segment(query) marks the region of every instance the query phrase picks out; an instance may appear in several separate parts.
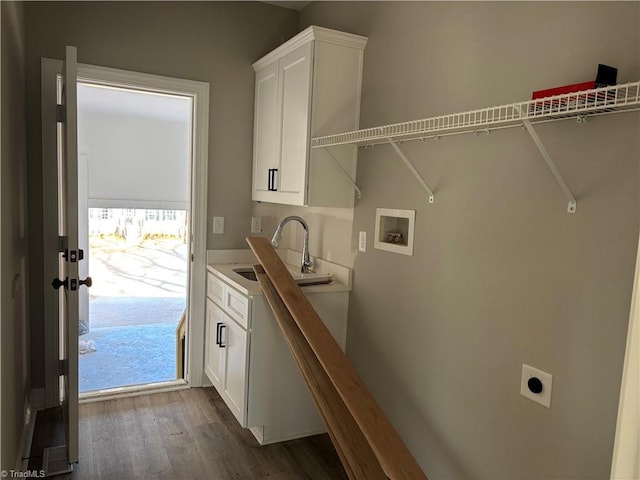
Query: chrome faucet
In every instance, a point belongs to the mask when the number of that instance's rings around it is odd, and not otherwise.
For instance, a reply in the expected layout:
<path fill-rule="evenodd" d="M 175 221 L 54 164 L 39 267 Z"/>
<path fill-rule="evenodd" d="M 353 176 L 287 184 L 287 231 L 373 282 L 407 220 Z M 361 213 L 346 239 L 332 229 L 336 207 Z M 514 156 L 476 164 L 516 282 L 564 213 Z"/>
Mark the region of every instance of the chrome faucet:
<path fill-rule="evenodd" d="M 301 272 L 306 273 L 310 272 L 311 263 L 309 253 L 309 229 L 305 220 L 298 216 L 288 216 L 280 221 L 274 233 L 271 243 L 276 248 L 282 237 L 282 229 L 287 223 L 294 220 L 300 223 L 304 229 L 303 240 L 302 260 L 301 267 Z"/>

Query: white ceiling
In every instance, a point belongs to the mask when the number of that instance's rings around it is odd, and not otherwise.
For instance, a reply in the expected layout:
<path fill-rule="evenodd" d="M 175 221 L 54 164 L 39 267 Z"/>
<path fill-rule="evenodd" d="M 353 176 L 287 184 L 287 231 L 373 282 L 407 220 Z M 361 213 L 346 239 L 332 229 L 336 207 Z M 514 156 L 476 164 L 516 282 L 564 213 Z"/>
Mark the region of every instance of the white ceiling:
<path fill-rule="evenodd" d="M 131 90 L 79 83 L 77 92 L 78 98 L 78 111 L 83 112 L 93 112 L 111 115 L 138 117 L 180 122 L 189 122 L 191 115 L 191 98 Z"/>
<path fill-rule="evenodd" d="M 282 1 L 264 1 L 262 2 L 274 5 L 299 11 L 308 5 L 311 1 L 303 1 L 286 0 Z"/>

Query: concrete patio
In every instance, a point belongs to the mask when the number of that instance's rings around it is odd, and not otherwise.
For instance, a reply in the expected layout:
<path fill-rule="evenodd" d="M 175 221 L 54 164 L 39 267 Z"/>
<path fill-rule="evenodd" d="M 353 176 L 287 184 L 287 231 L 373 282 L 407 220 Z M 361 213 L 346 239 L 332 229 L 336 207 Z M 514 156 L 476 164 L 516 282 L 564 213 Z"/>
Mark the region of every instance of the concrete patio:
<path fill-rule="evenodd" d="M 114 238 L 106 239 L 91 237 L 89 270 L 94 283 L 90 291 L 90 332 L 80 337 L 79 388 L 81 393 L 111 388 L 172 380 L 176 378 L 176 343 L 175 330 L 185 307 L 187 247 L 181 240 L 173 238 L 150 239 L 132 242 Z"/>

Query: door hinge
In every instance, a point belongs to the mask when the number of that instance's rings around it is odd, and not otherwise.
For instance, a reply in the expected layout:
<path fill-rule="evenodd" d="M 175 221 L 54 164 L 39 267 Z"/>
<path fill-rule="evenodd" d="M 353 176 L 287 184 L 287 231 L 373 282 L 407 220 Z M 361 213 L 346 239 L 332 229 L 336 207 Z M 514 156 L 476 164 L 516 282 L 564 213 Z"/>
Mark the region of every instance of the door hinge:
<path fill-rule="evenodd" d="M 66 250 L 67 242 L 67 238 L 69 237 L 63 236 L 58 236 L 58 252 L 65 252 Z"/>
<path fill-rule="evenodd" d="M 68 360 L 66 359 L 63 359 L 59 360 L 59 374 L 60 376 L 64 376 L 68 375 Z"/>
<path fill-rule="evenodd" d="M 64 105 L 62 105 L 58 104 L 57 106 L 56 104 L 56 122 L 59 123 L 64 123 L 66 120 L 66 109 Z"/>

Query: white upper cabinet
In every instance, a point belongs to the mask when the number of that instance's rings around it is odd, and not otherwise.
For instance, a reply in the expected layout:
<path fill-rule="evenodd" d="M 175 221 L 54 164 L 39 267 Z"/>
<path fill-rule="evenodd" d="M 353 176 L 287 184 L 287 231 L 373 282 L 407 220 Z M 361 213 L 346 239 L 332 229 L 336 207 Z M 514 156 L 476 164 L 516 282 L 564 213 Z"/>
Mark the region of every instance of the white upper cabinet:
<path fill-rule="evenodd" d="M 255 100 L 253 177 L 252 200 L 297 205 L 341 207 L 352 207 L 354 199 L 353 183 L 356 173 L 357 147 L 349 145 L 332 148 L 330 152 L 324 149 L 310 150 L 310 138 L 359 128 L 360 92 L 363 54 L 367 39 L 363 37 L 313 26 L 308 28 L 254 64 L 256 75 Z"/>
<path fill-rule="evenodd" d="M 310 108 L 311 92 L 312 44 L 303 45 L 284 57 L 279 61 L 281 100 L 281 145 L 279 169 L 276 178 L 276 185 L 279 203 L 299 205 L 305 204 L 305 186 L 306 168 L 309 146 Z"/>
<path fill-rule="evenodd" d="M 255 200 L 261 199 L 268 193 L 269 172 L 278 167 L 280 150 L 279 106 L 278 97 L 278 64 L 277 62 L 256 73 L 255 106 L 254 133 L 254 157 L 253 180 L 253 196 Z M 260 150 L 260 155 L 256 156 L 255 151 Z M 256 161 L 260 163 L 256 168 Z"/>

